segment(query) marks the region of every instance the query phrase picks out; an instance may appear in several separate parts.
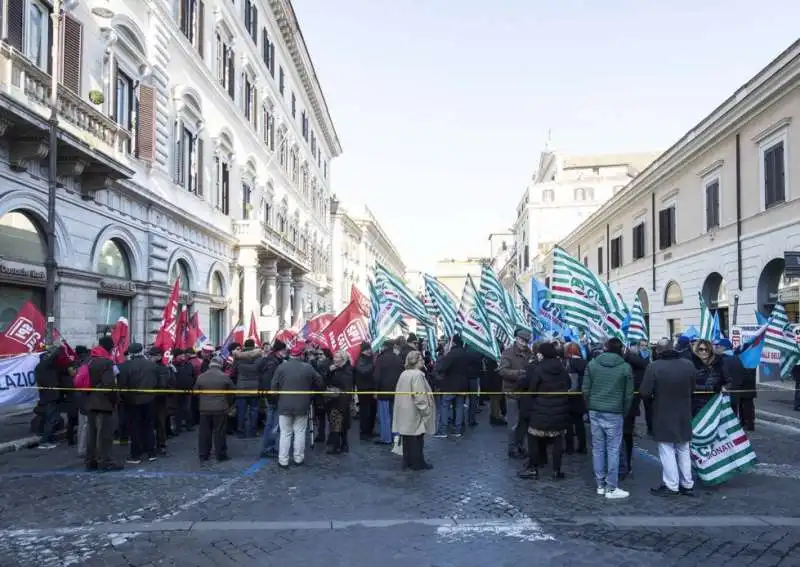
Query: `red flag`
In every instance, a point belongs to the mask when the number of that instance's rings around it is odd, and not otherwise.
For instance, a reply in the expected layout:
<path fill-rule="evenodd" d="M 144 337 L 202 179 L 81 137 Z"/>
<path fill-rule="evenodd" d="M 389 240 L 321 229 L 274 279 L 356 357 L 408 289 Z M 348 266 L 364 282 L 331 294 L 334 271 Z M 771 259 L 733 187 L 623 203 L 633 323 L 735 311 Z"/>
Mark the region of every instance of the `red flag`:
<path fill-rule="evenodd" d="M 335 315 L 331 313 L 324 313 L 311 318 L 304 326 L 300 333 L 301 337 L 310 342 L 315 342 L 325 348 L 329 348 L 322 333 L 335 318 Z"/>
<path fill-rule="evenodd" d="M 9 323 L 0 336 L 0 356 L 24 354 L 43 349 L 46 330 L 46 322 L 44 317 L 41 313 L 30 301 L 26 301 L 18 311 L 15 319 Z"/>
<path fill-rule="evenodd" d="M 255 316 L 253 312 L 251 312 L 251 316 L 248 333 L 247 335 L 247 339 L 252 339 L 255 343 L 256 347 L 260 348 L 262 346 L 257 327 Z"/>
<path fill-rule="evenodd" d="M 164 350 L 165 354 L 173 348 L 175 344 L 177 325 L 177 316 L 178 300 L 180 289 L 180 283 L 177 278 L 166 304 L 163 313 L 162 322 L 155 339 L 153 345 Z"/>
<path fill-rule="evenodd" d="M 177 320 L 175 339 L 174 347 L 178 349 L 186 349 L 189 345 L 187 340 L 188 336 L 189 319 L 187 307 L 183 306 Z"/>
<path fill-rule="evenodd" d="M 199 318 L 199 314 L 196 310 L 192 316 L 188 327 L 187 348 L 192 348 L 196 351 L 200 350 L 207 342 L 207 338 L 200 328 Z"/>
<path fill-rule="evenodd" d="M 127 318 L 121 316 L 112 329 L 111 336 L 114 343 L 114 347 L 112 350 L 112 357 L 117 364 L 119 364 L 125 361 L 125 353 L 128 349 L 130 343 L 129 324 Z"/>
<path fill-rule="evenodd" d="M 297 333 L 290 329 L 285 329 L 278 332 L 274 338 L 274 339 L 282 342 L 290 348 L 294 344 L 298 337 Z"/>
<path fill-rule="evenodd" d="M 348 353 L 351 363 L 354 364 L 359 356 L 362 342 L 369 342 L 367 325 L 364 317 L 361 312 L 357 302 L 351 301 L 347 307 L 334 318 L 322 334 L 329 348 L 333 352 L 344 350 Z"/>
<path fill-rule="evenodd" d="M 361 292 L 355 284 L 351 284 L 351 302 L 355 302 L 357 303 L 362 314 L 366 317 L 368 317 L 370 313 L 370 302 L 368 298 Z"/>
<path fill-rule="evenodd" d="M 64 369 L 77 360 L 77 354 L 67 341 L 63 338 L 58 329 L 54 327 L 53 330 L 53 343 L 60 343 L 60 348 L 56 363 L 58 367 Z"/>

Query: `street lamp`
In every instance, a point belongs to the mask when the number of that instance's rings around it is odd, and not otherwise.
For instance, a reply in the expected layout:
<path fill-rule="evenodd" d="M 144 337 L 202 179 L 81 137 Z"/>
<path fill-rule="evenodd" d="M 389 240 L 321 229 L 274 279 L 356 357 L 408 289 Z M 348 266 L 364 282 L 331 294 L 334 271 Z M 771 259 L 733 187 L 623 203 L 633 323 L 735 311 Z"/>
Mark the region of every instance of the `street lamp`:
<path fill-rule="evenodd" d="M 80 0 L 53 0 L 51 16 L 51 36 L 52 40 L 51 55 L 51 84 L 49 102 L 50 114 L 48 123 L 49 127 L 48 172 L 48 207 L 46 232 L 47 248 L 47 254 L 45 263 L 46 277 L 45 309 L 47 318 L 46 340 L 48 344 L 52 342 L 55 319 L 55 289 L 57 266 L 55 255 L 56 237 L 57 164 L 58 120 L 58 84 L 61 66 L 60 40 L 62 11 L 73 11 L 79 4 Z M 114 16 L 114 12 L 108 8 L 99 6 L 92 9 L 92 13 L 98 17 L 105 18 L 110 18 Z"/>

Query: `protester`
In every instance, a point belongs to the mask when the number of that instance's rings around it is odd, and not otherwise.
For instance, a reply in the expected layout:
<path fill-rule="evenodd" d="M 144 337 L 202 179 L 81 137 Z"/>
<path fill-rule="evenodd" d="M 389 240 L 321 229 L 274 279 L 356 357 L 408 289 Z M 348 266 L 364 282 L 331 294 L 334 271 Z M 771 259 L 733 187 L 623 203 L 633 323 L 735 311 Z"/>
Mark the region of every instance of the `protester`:
<path fill-rule="evenodd" d="M 520 421 L 519 400 L 516 392 L 519 380 L 525 376 L 527 367 L 531 359 L 531 352 L 528 346 L 531 339 L 531 334 L 527 329 L 521 328 L 516 330 L 514 344 L 502 353 L 497 371 L 502 380 L 506 401 L 506 419 L 509 427 L 508 448 L 508 457 L 513 458 L 524 458 L 528 455 L 524 448 L 524 444 L 527 428 L 524 418 Z"/>
<path fill-rule="evenodd" d="M 113 340 L 108 336 L 103 336 L 91 351 L 87 369 L 92 390 L 88 394 L 85 404 L 88 414 L 87 447 L 85 461 L 87 470 L 98 470 L 105 471 L 122 469 L 122 464 L 112 461 L 112 454 L 114 427 L 113 417 L 117 396 L 114 391 L 101 391 L 116 388 L 115 374 L 117 370 L 111 354 L 114 347 Z"/>
<path fill-rule="evenodd" d="M 199 392 L 199 412 L 200 416 L 198 446 L 198 454 L 200 461 L 209 461 L 213 444 L 217 461 L 222 462 L 229 459 L 226 438 L 226 427 L 227 415 L 235 399 L 234 395 L 235 387 L 231 379 L 222 370 L 223 361 L 219 358 L 214 358 L 209 363 L 209 368 L 198 377 L 194 388 Z M 219 392 L 230 392 L 225 394 L 215 393 L 203 393 L 212 391 Z"/>
<path fill-rule="evenodd" d="M 691 354 L 687 357 L 693 362 L 695 369 L 695 382 L 692 406 L 693 415 L 697 415 L 716 393 L 720 392 L 723 387 L 728 386 L 728 378 L 723 362 L 723 357 L 714 353 L 712 342 L 702 339 L 697 341 L 691 348 Z"/>
<path fill-rule="evenodd" d="M 262 439 L 261 458 L 277 456 L 278 448 L 278 425 L 277 396 L 269 394 L 266 398 L 266 414 Z M 260 378 L 259 389 L 264 392 L 270 390 L 273 377 L 277 368 L 285 359 L 287 352 L 287 347 L 285 343 L 279 340 L 274 340 L 270 353 L 259 361 L 258 371 Z"/>
<path fill-rule="evenodd" d="M 625 360 L 631 367 L 633 373 L 634 391 L 633 401 L 628 412 L 625 416 L 623 424 L 623 444 L 620 456 L 620 478 L 623 480 L 633 475 L 632 466 L 634 442 L 635 425 L 636 419 L 640 414 L 641 399 L 638 393 L 641 384 L 646 370 L 649 364 L 649 360 L 641 355 L 640 349 L 638 345 L 631 345 L 624 356 Z"/>
<path fill-rule="evenodd" d="M 715 343 L 716 354 L 723 358 L 723 372 L 730 384 L 731 394 L 731 405 L 734 412 L 739 418 L 744 430 L 749 431 L 755 431 L 755 405 L 754 401 L 757 395 L 756 369 L 746 369 L 732 347 L 730 339 L 722 338 Z"/>
<path fill-rule="evenodd" d="M 332 364 L 329 368 L 325 378 L 326 394 L 326 408 L 330 422 L 330 434 L 328 438 L 328 454 L 336 454 L 349 452 L 348 436 L 350 421 L 350 408 L 354 384 L 353 369 L 345 351 L 337 351 L 334 355 Z"/>
<path fill-rule="evenodd" d="M 597 494 L 603 495 L 608 499 L 619 499 L 628 497 L 630 493 L 618 488 L 619 463 L 624 417 L 628 412 L 632 403 L 634 391 L 632 369 L 622 356 L 623 344 L 618 338 L 612 338 L 607 341 L 604 353 L 593 359 L 587 366 L 584 377 L 583 392 L 590 418 L 594 472 L 597 485 Z"/>
<path fill-rule="evenodd" d="M 469 387 L 470 374 L 473 370 L 473 355 L 464 347 L 462 339 L 458 334 L 452 338 L 452 346 L 448 353 L 438 361 L 435 367 L 438 378 L 438 386 L 443 392 L 441 396 L 439 421 L 435 437 L 442 438 L 446 437 L 450 434 L 449 425 L 449 418 L 454 415 L 454 424 L 452 435 L 457 438 L 463 435 L 465 397 L 463 393 L 467 391 Z"/>
<path fill-rule="evenodd" d="M 309 364 L 303 360 L 304 352 L 304 344 L 295 344 L 289 352 L 290 358 L 277 367 L 272 380 L 271 389 L 278 392 L 277 410 L 278 408 L 280 433 L 278 465 L 282 468 L 290 467 L 290 450 L 293 446 L 293 462 L 297 465 L 304 464 L 307 426 L 313 392 L 323 389 L 323 381 L 319 373 Z"/>
<path fill-rule="evenodd" d="M 681 493 L 689 495 L 693 493 L 692 467 L 690 449 L 690 443 L 692 438 L 693 392 L 695 385 L 695 366 L 674 350 L 669 340 L 663 339 L 658 344 L 658 359 L 653 361 L 646 369 L 640 389 L 641 398 L 653 400 L 653 438 L 658 443 L 660 460 L 662 467 L 662 485 L 652 490 L 653 494 L 660 496 L 676 495 Z"/>
<path fill-rule="evenodd" d="M 41 449 L 52 449 L 56 447 L 55 438 L 56 429 L 61 421 L 60 409 L 61 393 L 57 388 L 61 387 L 60 373 L 57 363 L 60 350 L 59 346 L 52 346 L 41 357 L 34 370 L 36 383 L 39 387 L 39 403 L 41 414 L 41 422 L 39 428 L 42 432 L 40 442 L 38 446 Z"/>
<path fill-rule="evenodd" d="M 422 355 L 417 351 L 410 351 L 406 357 L 405 364 L 405 370 L 400 375 L 396 385 L 396 394 L 394 398 L 394 404 L 392 429 L 400 435 L 403 455 L 403 468 L 415 471 L 431 469 L 432 465 L 425 460 L 424 453 L 424 435 L 433 433 L 436 428 L 436 416 L 435 403 L 431 389 L 422 370 L 424 362 Z"/>
<path fill-rule="evenodd" d="M 394 351 L 394 344 L 390 341 L 386 341 L 382 347 L 380 353 L 376 358 L 374 369 L 374 374 L 376 386 L 376 391 L 381 392 L 378 396 L 378 416 L 380 436 L 374 443 L 391 445 L 393 441 L 392 423 L 393 399 L 399 377 L 403 371 L 403 362 Z"/>
<path fill-rule="evenodd" d="M 130 423 L 130 452 L 127 464 L 140 464 L 144 456 L 150 461 L 155 461 L 157 455 L 154 431 L 156 423 L 155 399 L 156 395 L 152 392 L 158 388 L 159 369 L 153 361 L 143 357 L 143 346 L 139 343 L 134 343 L 129 346 L 128 351 L 130 358 L 119 366 L 118 385 L 121 390 L 120 399 Z"/>
<path fill-rule="evenodd" d="M 376 386 L 374 374 L 375 363 L 370 343 L 365 342 L 361 344 L 359 356 L 354 367 L 355 382 L 358 393 L 358 398 L 360 429 L 360 440 L 368 441 L 372 439 L 377 416 L 377 400 L 374 393 Z"/>
<path fill-rule="evenodd" d="M 580 346 L 573 341 L 564 346 L 565 365 L 570 378 L 570 392 L 574 393 L 569 397 L 570 407 L 570 418 L 567 427 L 565 453 L 569 455 L 576 451 L 580 454 L 587 454 L 587 438 L 584 417 L 586 410 L 585 402 L 581 393 L 587 362 L 582 358 Z"/>
<path fill-rule="evenodd" d="M 159 456 L 167 456 L 167 447 L 166 443 L 169 431 L 170 407 L 170 395 L 160 394 L 155 397 L 155 417 L 156 449 Z M 167 365 L 164 360 L 164 352 L 162 348 L 153 345 L 149 350 L 149 354 L 150 360 L 156 364 L 157 370 L 157 388 L 160 390 L 173 390 L 175 387 L 175 375 L 171 366 Z"/>
<path fill-rule="evenodd" d="M 255 348 L 255 340 L 247 339 L 244 343 L 244 348 L 233 353 L 236 380 L 237 398 L 236 402 L 237 418 L 237 433 L 239 438 L 248 438 L 255 437 L 259 414 L 259 398 L 256 392 L 260 386 L 259 361 L 263 355 L 263 350 Z"/>

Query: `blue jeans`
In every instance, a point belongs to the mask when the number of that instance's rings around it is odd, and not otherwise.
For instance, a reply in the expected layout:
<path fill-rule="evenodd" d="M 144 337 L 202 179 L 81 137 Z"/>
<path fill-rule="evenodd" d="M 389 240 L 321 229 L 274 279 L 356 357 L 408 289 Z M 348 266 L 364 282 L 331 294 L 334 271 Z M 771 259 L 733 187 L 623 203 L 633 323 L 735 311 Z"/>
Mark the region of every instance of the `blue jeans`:
<path fill-rule="evenodd" d="M 380 435 L 380 441 L 384 443 L 392 443 L 393 441 L 392 423 L 393 405 L 393 401 L 389 400 L 378 400 L 378 415 Z"/>
<path fill-rule="evenodd" d="M 258 419 L 259 403 L 259 398 L 247 396 L 249 397 L 240 397 L 236 399 L 237 411 L 237 432 L 239 436 L 252 437 L 256 436 L 256 427 Z"/>
<path fill-rule="evenodd" d="M 442 407 L 439 416 L 439 422 L 437 434 L 446 435 L 449 429 L 448 425 L 449 419 L 452 415 L 451 410 L 452 404 L 455 403 L 455 420 L 454 422 L 456 434 L 461 434 L 464 420 L 464 405 L 465 397 L 462 395 L 455 395 L 450 394 L 442 396 Z"/>
<path fill-rule="evenodd" d="M 476 423 L 480 399 L 479 395 L 480 383 L 480 378 L 469 378 L 469 391 L 470 393 L 468 401 L 468 411 L 467 415 L 469 424 L 471 425 Z"/>
<path fill-rule="evenodd" d="M 266 411 L 266 416 L 262 440 L 261 456 L 265 456 L 271 453 L 277 453 L 278 449 L 278 440 L 279 424 L 277 407 L 268 405 Z"/>
<path fill-rule="evenodd" d="M 623 414 L 614 414 L 589 410 L 592 441 L 593 467 L 597 486 L 612 490 L 616 489 L 618 485 L 620 452 L 621 448 L 624 418 Z"/>

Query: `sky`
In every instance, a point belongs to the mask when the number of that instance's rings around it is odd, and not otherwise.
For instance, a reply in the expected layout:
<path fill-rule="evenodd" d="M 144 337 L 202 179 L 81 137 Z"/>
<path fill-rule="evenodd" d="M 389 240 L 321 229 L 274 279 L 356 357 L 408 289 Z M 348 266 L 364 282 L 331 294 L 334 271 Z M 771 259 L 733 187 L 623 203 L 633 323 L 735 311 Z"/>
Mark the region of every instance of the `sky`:
<path fill-rule="evenodd" d="M 553 147 L 570 155 L 665 150 L 799 37 L 800 1 L 770 0 L 768 10 L 753 0 L 636 0 L 292 0 L 344 151 L 331 165 L 331 190 L 346 207 L 348 202 L 368 204 L 410 269 L 432 271 L 439 259 L 489 255 L 488 234 L 508 230 L 514 222 L 516 208 L 535 169 L 550 130 Z"/>

